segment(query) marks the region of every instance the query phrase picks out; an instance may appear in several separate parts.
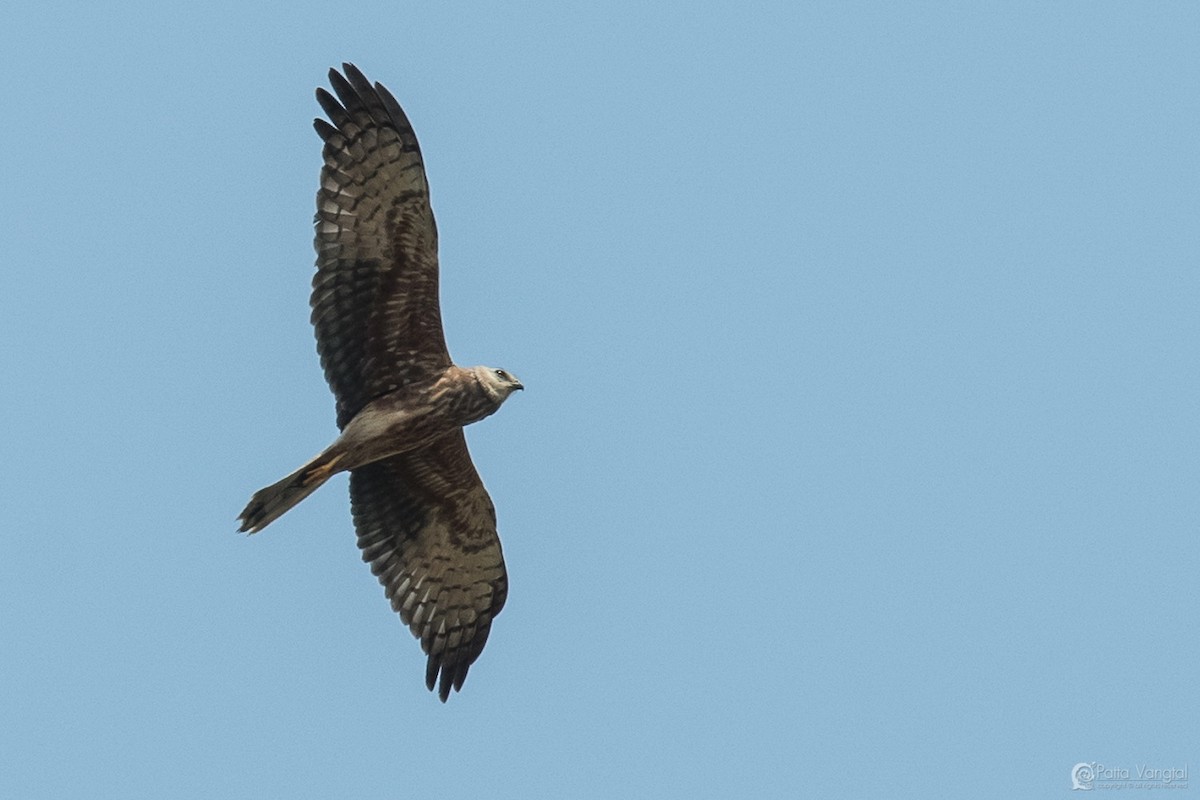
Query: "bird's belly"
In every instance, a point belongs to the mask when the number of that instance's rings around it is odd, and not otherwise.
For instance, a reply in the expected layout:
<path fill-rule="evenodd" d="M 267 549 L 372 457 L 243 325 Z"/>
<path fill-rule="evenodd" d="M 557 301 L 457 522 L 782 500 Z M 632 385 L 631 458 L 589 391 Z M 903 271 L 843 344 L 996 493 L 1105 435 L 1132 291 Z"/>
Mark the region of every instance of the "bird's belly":
<path fill-rule="evenodd" d="M 368 407 L 358 414 L 346 427 L 339 438 L 338 447 L 346 454 L 339 468 L 350 469 L 423 447 L 459 426 L 442 414 L 431 411 L 379 410 Z"/>

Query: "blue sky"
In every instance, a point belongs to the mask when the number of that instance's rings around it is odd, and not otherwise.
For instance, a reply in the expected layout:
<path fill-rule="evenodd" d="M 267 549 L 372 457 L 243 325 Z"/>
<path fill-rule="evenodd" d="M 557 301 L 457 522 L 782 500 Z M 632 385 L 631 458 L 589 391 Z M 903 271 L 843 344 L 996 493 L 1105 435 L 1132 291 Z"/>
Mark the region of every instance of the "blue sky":
<path fill-rule="evenodd" d="M 0 796 L 26 798 L 399 797 L 1066 797 L 1074 764 L 1200 766 L 1196 591 L 1200 298 L 1200 7 L 1187 3 L 821 4 L 488 4 L 440 11 L 409 3 L 129 3 L 108 7 L 49 2 L 10 8 L 3 29 L 4 264 L 0 401 L 6 425 L 0 471 Z M 512 592 L 464 689 L 444 706 L 423 688 L 423 658 L 357 554 L 342 476 L 257 537 L 233 533 L 247 497 L 324 447 L 336 432 L 307 317 L 318 153 L 313 90 L 344 59 L 391 87 L 413 120 L 425 152 L 442 243 L 444 322 L 456 360 L 511 368 L 529 389 L 467 435 L 498 510 Z"/>

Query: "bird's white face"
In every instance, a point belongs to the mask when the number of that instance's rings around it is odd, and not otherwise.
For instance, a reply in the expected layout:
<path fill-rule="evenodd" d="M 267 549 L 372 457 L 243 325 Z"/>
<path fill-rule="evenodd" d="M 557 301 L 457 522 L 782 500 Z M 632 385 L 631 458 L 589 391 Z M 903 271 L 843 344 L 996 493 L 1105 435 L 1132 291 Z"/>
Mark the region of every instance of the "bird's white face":
<path fill-rule="evenodd" d="M 476 372 L 482 385 L 495 397 L 498 402 L 502 402 L 515 391 L 524 389 L 520 381 L 513 375 L 505 370 L 481 366 L 476 368 Z"/>

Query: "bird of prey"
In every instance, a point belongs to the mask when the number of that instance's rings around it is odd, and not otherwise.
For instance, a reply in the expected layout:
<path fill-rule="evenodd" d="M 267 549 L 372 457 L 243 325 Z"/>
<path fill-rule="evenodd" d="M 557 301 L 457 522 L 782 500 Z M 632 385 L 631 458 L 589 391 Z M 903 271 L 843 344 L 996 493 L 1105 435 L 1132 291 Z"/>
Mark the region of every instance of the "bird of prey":
<path fill-rule="evenodd" d="M 494 413 L 522 383 L 506 370 L 480 366 L 465 369 L 452 363 L 444 338 L 439 307 L 437 234 L 421 152 L 410 122 L 392 94 L 348 63 L 328 74 L 335 95 L 319 87 L 315 95 L 328 118 L 313 121 L 324 144 L 315 222 L 317 261 L 310 304 L 320 360 L 335 399 L 339 437 L 325 450 L 289 476 L 255 493 L 239 518 L 242 532 L 257 533 L 339 472 L 350 471 L 351 508 L 358 544 L 395 610 L 419 640 L 427 656 L 426 683 L 445 703 L 452 688 L 459 691 L 507 597 L 507 581 L 493 504 L 470 458 L 462 428 Z"/>

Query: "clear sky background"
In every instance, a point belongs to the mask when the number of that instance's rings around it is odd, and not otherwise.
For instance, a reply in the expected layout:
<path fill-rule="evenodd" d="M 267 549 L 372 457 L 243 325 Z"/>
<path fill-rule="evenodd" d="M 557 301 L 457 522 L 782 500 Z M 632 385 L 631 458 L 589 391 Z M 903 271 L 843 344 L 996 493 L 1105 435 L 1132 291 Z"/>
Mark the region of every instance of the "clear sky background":
<path fill-rule="evenodd" d="M 0 27 L 3 255 L 0 492 L 0 796 L 7 798 L 525 798 L 1068 797 L 1072 765 L 1190 767 L 1200 793 L 1197 597 L 1200 454 L 1200 6 L 1190 3 L 485 4 L 156 2 L 10 4 Z M 511 582 L 510 598 L 462 692 L 443 705 L 423 687 L 424 658 L 358 555 L 342 475 L 258 537 L 233 532 L 247 497 L 323 448 L 336 432 L 308 321 L 313 204 L 320 161 L 313 90 L 344 59 L 391 87 L 413 120 L 425 152 L 442 243 L 444 320 L 455 359 L 510 368 L 529 388 L 467 435 L 497 508 Z"/>

